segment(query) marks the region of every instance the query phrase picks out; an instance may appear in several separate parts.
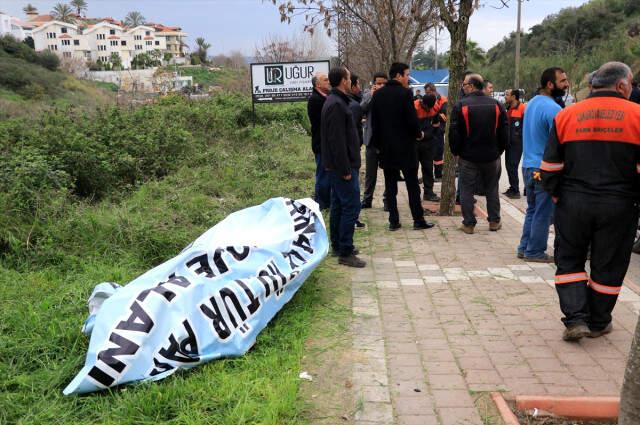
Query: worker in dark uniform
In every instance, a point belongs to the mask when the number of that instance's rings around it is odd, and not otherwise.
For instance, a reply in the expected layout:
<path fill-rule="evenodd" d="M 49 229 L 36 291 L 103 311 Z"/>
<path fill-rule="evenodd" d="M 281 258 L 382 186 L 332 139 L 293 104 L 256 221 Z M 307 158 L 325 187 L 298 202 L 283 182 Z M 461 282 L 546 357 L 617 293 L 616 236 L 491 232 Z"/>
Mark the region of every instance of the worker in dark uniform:
<path fill-rule="evenodd" d="M 414 100 L 414 104 L 420 125 L 424 135 L 423 139 L 416 143 L 416 149 L 418 161 L 421 169 L 424 188 L 422 200 L 436 202 L 440 200 L 438 196 L 434 191 L 434 161 L 437 145 L 436 137 L 439 132 L 440 117 L 434 110 L 436 102 L 436 97 L 432 94 L 426 94 L 418 100 Z"/>
<path fill-rule="evenodd" d="M 628 268 L 638 220 L 637 202 L 640 192 L 640 106 L 627 100 L 631 93 L 632 72 L 626 64 L 610 61 L 598 70 L 592 80 L 593 91 L 587 99 L 570 106 L 556 116 L 540 168 L 544 187 L 556 204 L 555 219 L 556 242 L 555 257 L 557 268 L 555 281 L 566 328 L 563 335 L 563 340 L 574 341 L 586 336 L 597 337 L 612 331 L 611 315 Z M 591 246 L 590 277 L 585 270 L 588 247 Z"/>
<path fill-rule="evenodd" d="M 524 118 L 525 106 L 520 100 L 520 93 L 519 89 L 510 89 L 505 92 L 505 101 L 507 108 L 507 120 L 509 131 L 509 136 L 507 146 L 505 152 L 505 162 L 510 186 L 508 190 L 502 194 L 512 199 L 520 199 L 519 180 L 518 171 L 523 151 L 522 136 L 522 126 Z"/>
<path fill-rule="evenodd" d="M 434 165 L 434 173 L 435 181 L 440 181 L 442 178 L 442 174 L 444 162 L 444 136 L 447 119 L 448 98 L 437 92 L 436 86 L 432 83 L 426 83 L 424 87 L 425 89 L 425 94 L 433 94 L 436 98 L 436 102 L 430 114 L 439 115 L 440 119 L 439 124 L 433 123 L 434 128 L 439 128 L 439 131 L 434 134 L 436 148 L 435 146 Z"/>

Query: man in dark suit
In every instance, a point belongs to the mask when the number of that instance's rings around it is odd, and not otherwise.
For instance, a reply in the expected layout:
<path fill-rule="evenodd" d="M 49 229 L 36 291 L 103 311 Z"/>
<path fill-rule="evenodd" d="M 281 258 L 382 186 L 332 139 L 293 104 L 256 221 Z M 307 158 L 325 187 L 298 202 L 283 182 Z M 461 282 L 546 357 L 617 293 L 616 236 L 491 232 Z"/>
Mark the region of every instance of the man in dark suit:
<path fill-rule="evenodd" d="M 422 139 L 424 135 L 421 130 L 417 115 L 413 103 L 413 92 L 408 88 L 409 74 L 409 66 L 402 63 L 392 63 L 390 70 L 388 83 L 376 93 L 371 102 L 372 136 L 372 143 L 380 153 L 380 160 L 384 172 L 387 206 L 389 210 L 389 230 L 394 231 L 401 227 L 397 205 L 397 184 L 400 178 L 400 171 L 404 177 L 409 199 L 409 203 L 414 223 L 415 230 L 432 228 L 434 224 L 425 222 L 420 196 L 420 189 L 418 181 L 418 164 L 416 152 L 416 141 Z"/>
<path fill-rule="evenodd" d="M 321 112 L 327 96 L 330 90 L 328 76 L 323 73 L 318 73 L 312 78 L 313 92 L 308 101 L 307 108 L 308 116 L 311 124 L 312 142 L 312 150 L 315 156 L 316 166 L 315 200 L 319 205 L 321 209 L 328 209 L 330 205 L 330 185 L 328 176 L 321 164 Z"/>
<path fill-rule="evenodd" d="M 357 252 L 353 244 L 354 227 L 360 211 L 359 170 L 361 165 L 360 150 L 360 140 L 349 104 L 350 100 L 347 94 L 351 87 L 350 73 L 345 67 L 338 67 L 330 69 L 329 78 L 332 89 L 323 107 L 321 114 L 321 145 L 322 165 L 328 174 L 331 186 L 330 236 L 333 250 L 339 257 L 339 263 L 347 266 L 360 268 L 365 267 L 366 262 L 357 257 Z"/>

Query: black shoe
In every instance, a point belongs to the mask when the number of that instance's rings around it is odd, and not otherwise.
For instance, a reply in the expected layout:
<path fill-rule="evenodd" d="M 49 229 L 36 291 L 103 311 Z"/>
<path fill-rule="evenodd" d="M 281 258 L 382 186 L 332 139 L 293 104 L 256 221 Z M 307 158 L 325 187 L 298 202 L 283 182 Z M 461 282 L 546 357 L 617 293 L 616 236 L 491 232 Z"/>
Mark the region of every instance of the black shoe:
<path fill-rule="evenodd" d="M 583 324 L 579 324 L 572 326 L 568 327 L 564 330 L 562 338 L 565 341 L 577 341 L 584 337 L 590 336 L 591 332 L 587 326 Z"/>
<path fill-rule="evenodd" d="M 440 201 L 440 197 L 434 193 L 430 193 L 432 194 L 424 194 L 423 199 L 425 201 L 437 202 Z"/>
<path fill-rule="evenodd" d="M 504 195 L 511 199 L 520 199 L 521 196 L 519 191 L 512 188 L 509 188 L 507 191 L 503 192 Z"/>
<path fill-rule="evenodd" d="M 366 266 L 366 262 L 358 257 L 354 254 L 350 254 L 352 255 L 344 256 L 340 256 L 338 260 L 339 264 L 345 265 L 351 267 L 359 268 L 363 268 Z"/>
<path fill-rule="evenodd" d="M 365 223 L 361 222 L 358 220 L 356 220 L 355 227 L 356 230 L 361 230 L 365 228 L 366 227 Z"/>
<path fill-rule="evenodd" d="M 590 330 L 590 334 L 586 336 L 591 338 L 595 338 L 608 334 L 612 332 L 612 323 L 610 322 L 604 329 L 600 330 Z"/>
<path fill-rule="evenodd" d="M 340 257 L 339 252 L 338 250 L 334 250 L 332 249 L 331 257 Z M 352 250 L 352 255 L 357 255 L 361 252 L 356 248 L 354 248 L 353 252 Z"/>
<path fill-rule="evenodd" d="M 390 223 L 388 227 L 388 230 L 391 231 L 396 231 L 402 227 L 401 224 L 402 223 Z"/>
<path fill-rule="evenodd" d="M 417 221 L 419 222 L 414 222 L 413 229 L 416 230 L 420 230 L 433 228 L 435 225 L 434 223 L 423 221 Z"/>
<path fill-rule="evenodd" d="M 368 209 L 372 208 L 372 203 L 370 202 L 362 202 L 361 205 L 361 209 Z"/>
<path fill-rule="evenodd" d="M 383 205 L 383 211 L 388 212 L 389 212 L 389 209 L 387 204 L 385 202 Z"/>

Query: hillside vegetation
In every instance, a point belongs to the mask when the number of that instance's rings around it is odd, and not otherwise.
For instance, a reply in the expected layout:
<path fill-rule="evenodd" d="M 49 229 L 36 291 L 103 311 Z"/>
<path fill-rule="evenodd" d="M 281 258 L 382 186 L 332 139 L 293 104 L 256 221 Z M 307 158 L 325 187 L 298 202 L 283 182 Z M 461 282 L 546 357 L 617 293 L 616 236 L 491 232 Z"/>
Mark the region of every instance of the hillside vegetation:
<path fill-rule="evenodd" d="M 29 115 L 34 116 L 40 115 L 45 111 L 54 108 L 73 106 L 89 111 L 112 104 L 116 101 L 112 86 L 78 79 L 64 72 L 59 70 L 60 61 L 56 55 L 47 51 L 43 52 L 36 52 L 24 43 L 18 42 L 11 36 L 0 37 L 0 119 Z"/>
<path fill-rule="evenodd" d="M 583 6 L 564 9 L 557 14 L 548 16 L 541 24 L 533 26 L 521 39 L 522 60 L 521 65 L 521 86 L 527 91 L 527 97 L 531 96 L 539 84 L 539 76 L 546 67 L 559 66 L 566 70 L 572 83 L 572 91 L 576 92 L 586 86 L 585 75 L 596 69 L 605 62 L 615 60 L 624 62 L 632 66 L 636 72 L 640 71 L 640 0 L 593 0 Z M 512 87 L 514 79 L 515 32 L 488 51 L 486 57 L 486 64 L 482 68 L 482 73 L 495 82 L 498 89 Z M 525 4 L 524 8 L 536 6 Z"/>

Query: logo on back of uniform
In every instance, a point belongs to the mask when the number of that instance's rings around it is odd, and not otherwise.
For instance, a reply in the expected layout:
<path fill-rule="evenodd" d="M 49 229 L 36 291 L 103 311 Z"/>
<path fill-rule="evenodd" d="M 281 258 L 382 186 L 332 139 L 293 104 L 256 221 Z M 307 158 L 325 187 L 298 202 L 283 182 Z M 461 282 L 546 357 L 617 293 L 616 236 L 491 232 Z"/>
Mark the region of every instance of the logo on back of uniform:
<path fill-rule="evenodd" d="M 264 71 L 265 69 L 265 81 L 266 85 L 280 85 L 284 84 L 284 67 L 281 65 L 275 65 L 270 66 L 265 66 Z"/>

